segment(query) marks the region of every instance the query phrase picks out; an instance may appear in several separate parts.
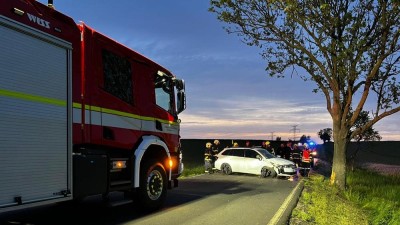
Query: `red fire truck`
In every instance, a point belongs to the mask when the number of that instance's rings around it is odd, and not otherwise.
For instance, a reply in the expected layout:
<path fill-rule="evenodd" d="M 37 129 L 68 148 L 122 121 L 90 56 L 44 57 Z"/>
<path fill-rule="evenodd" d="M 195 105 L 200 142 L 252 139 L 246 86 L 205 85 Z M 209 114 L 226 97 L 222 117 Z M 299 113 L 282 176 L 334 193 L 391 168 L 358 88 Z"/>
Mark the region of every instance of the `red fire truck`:
<path fill-rule="evenodd" d="M 122 192 L 127 197 L 134 199 L 145 208 L 152 209 L 161 207 L 165 201 L 167 189 L 178 186 L 177 179 L 183 170 L 182 157 L 180 146 L 180 121 L 177 115 L 184 110 L 186 105 L 184 81 L 176 77 L 169 71 L 155 62 L 102 34 L 82 23 L 75 23 L 73 19 L 55 10 L 50 1 L 47 6 L 33 0 L 0 0 L 0 166 L 0 212 L 77 199 L 97 195 L 105 197 L 114 192 Z"/>

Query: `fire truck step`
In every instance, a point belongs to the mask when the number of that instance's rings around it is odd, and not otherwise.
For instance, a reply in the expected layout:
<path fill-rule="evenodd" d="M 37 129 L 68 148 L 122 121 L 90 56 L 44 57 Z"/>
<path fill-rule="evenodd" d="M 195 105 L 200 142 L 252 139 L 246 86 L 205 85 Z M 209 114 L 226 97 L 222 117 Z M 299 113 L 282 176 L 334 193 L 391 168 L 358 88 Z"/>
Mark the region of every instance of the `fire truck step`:
<path fill-rule="evenodd" d="M 108 203 L 108 207 L 115 207 L 117 206 L 129 204 L 133 202 L 133 200 L 129 199 L 122 199 L 124 200 L 113 201 Z"/>

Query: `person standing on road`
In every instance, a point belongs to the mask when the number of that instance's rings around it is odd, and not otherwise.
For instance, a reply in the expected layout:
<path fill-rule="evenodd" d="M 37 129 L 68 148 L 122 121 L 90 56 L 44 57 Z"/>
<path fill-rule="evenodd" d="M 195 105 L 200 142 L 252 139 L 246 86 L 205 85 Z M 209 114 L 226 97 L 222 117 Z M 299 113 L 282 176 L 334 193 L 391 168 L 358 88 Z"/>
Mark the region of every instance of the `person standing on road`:
<path fill-rule="evenodd" d="M 218 140 L 214 140 L 212 147 L 212 150 L 217 153 L 221 150 L 219 148 L 220 146 L 220 141 Z"/>
<path fill-rule="evenodd" d="M 251 146 L 251 145 L 250 141 L 246 141 L 245 146 L 246 147 L 250 148 Z"/>
<path fill-rule="evenodd" d="M 265 147 L 268 152 L 274 155 L 275 155 L 274 147 L 273 149 L 269 141 L 266 141 L 265 143 Z"/>
<path fill-rule="evenodd" d="M 266 149 L 266 145 L 267 141 L 266 142 L 262 141 L 261 144 L 261 148 L 262 148 Z"/>
<path fill-rule="evenodd" d="M 309 172 L 311 168 L 311 151 L 308 146 L 308 144 L 304 143 L 302 153 L 301 163 L 302 165 L 302 170 L 300 172 L 301 175 L 304 176 L 308 176 Z"/>
<path fill-rule="evenodd" d="M 296 167 L 300 167 L 299 166 L 301 162 L 301 155 L 302 153 L 297 144 L 294 144 L 293 149 L 291 152 L 291 159 L 296 165 Z"/>
<path fill-rule="evenodd" d="M 283 144 L 285 143 L 281 143 L 279 147 L 278 147 L 276 152 L 276 156 L 279 157 L 283 158 L 284 156 L 283 157 L 285 145 Z"/>
<path fill-rule="evenodd" d="M 211 142 L 207 142 L 206 144 L 206 148 L 204 154 L 205 169 L 205 173 L 209 173 L 212 172 L 212 146 Z"/>
<path fill-rule="evenodd" d="M 292 152 L 292 146 L 291 148 L 292 143 L 291 142 L 287 142 L 285 148 L 284 146 L 283 155 L 282 159 L 283 158 L 284 158 L 288 160 L 290 160 L 291 150 Z"/>
<path fill-rule="evenodd" d="M 215 168 L 215 162 L 217 158 L 217 154 L 218 154 L 220 150 L 219 149 L 220 144 L 219 140 L 214 140 L 212 147 L 212 151 L 211 153 L 212 155 L 211 160 L 211 164 L 212 168 Z"/>

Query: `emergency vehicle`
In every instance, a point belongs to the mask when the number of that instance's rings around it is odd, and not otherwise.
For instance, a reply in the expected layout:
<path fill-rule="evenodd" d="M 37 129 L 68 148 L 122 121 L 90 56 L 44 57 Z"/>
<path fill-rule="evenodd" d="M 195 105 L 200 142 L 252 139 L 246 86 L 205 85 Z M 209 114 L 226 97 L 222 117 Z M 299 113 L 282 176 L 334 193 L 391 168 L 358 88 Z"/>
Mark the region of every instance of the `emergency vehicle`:
<path fill-rule="evenodd" d="M 165 201 L 167 189 L 178 186 L 178 178 L 183 169 L 180 141 L 180 121 L 177 115 L 186 108 L 184 81 L 176 77 L 169 71 L 155 62 L 102 34 L 81 22 L 77 24 L 73 19 L 55 10 L 50 0 L 47 6 L 33 0 L 0 0 L 0 199 L 0 212 L 84 198 L 88 196 L 100 195 L 104 197 L 113 192 L 123 192 L 127 197 L 138 200 L 137 204 L 142 204 L 143 208 L 154 209 L 161 207 Z"/>

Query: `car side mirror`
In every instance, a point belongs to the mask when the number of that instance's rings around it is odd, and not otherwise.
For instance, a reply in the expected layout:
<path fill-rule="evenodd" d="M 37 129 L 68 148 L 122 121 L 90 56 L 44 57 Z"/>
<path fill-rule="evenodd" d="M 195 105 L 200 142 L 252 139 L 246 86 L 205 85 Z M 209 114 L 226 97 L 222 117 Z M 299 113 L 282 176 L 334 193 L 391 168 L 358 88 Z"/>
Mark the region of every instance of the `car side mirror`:
<path fill-rule="evenodd" d="M 263 158 L 259 155 L 258 155 L 255 157 L 261 161 L 262 159 Z"/>

